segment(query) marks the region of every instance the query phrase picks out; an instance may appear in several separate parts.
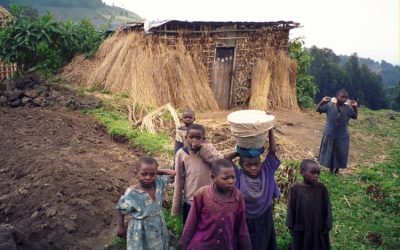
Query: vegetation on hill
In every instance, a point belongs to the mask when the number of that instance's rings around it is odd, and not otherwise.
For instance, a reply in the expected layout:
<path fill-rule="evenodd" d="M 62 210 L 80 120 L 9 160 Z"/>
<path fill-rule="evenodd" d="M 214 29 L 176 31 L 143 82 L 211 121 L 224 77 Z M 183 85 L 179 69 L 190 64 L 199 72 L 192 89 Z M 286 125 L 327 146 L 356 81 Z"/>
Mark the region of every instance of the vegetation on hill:
<path fill-rule="evenodd" d="M 59 21 L 50 13 L 44 15 L 39 17 L 33 17 L 28 15 L 21 6 L 12 5 L 10 10 L 14 18 L 7 21 L 5 25 L 0 31 L 0 58 L 9 63 L 17 63 L 20 74 L 30 69 L 30 71 L 34 70 L 41 71 L 45 73 L 54 73 L 61 67 L 70 61 L 75 54 L 82 53 L 89 56 L 94 54 L 104 37 L 104 32 L 100 32 L 87 20 L 82 20 L 77 23 L 70 21 L 63 22 Z"/>
<path fill-rule="evenodd" d="M 89 19 L 95 26 L 99 27 L 106 24 L 116 25 L 128 22 L 136 21 L 142 19 L 137 14 L 122 8 L 113 6 L 108 6 L 100 0 L 87 0 L 83 1 L 77 0 L 0 0 L 0 5 L 10 9 L 11 4 L 17 4 L 22 6 L 33 16 L 43 15 L 48 11 L 52 12 L 58 18 L 62 20 L 69 20 L 78 21 L 82 19 Z"/>
<path fill-rule="evenodd" d="M 350 98 L 357 100 L 359 104 L 364 105 L 369 108 L 375 110 L 389 108 L 398 109 L 400 105 L 399 101 L 400 95 L 398 91 L 399 87 L 395 87 L 398 83 L 393 84 L 394 86 L 385 87 L 382 76 L 376 72 L 372 71 L 368 65 L 361 63 L 365 60 L 360 60 L 356 54 L 351 55 L 343 65 L 340 57 L 335 54 L 332 50 L 327 48 L 321 49 L 314 46 L 308 52 L 314 59 L 310 67 L 309 73 L 314 77 L 319 89 L 315 97 L 315 102 L 317 102 L 324 96 L 334 96 L 337 90 L 342 88 L 346 89 L 349 93 Z M 391 89 L 388 94 L 387 88 Z"/>
<path fill-rule="evenodd" d="M 365 64 L 369 69 L 375 73 L 379 74 L 382 78 L 382 83 L 386 86 L 393 86 L 397 85 L 398 82 L 400 82 L 400 66 L 398 65 L 393 65 L 383 60 L 381 62 L 375 61 L 369 58 L 365 58 L 359 57 L 359 60 L 360 64 Z M 340 64 L 345 64 L 349 61 L 350 57 L 350 56 L 343 55 L 339 55 L 340 60 Z"/>

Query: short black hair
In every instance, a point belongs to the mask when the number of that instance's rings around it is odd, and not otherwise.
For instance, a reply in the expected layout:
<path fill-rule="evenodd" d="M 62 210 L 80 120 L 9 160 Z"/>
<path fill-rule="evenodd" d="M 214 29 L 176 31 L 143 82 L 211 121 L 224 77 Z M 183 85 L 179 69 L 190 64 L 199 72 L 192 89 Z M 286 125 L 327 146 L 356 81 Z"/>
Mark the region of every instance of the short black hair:
<path fill-rule="evenodd" d="M 213 161 L 211 164 L 211 172 L 214 176 L 218 175 L 219 172 L 222 167 L 227 168 L 234 168 L 233 163 L 230 161 L 226 159 L 220 159 Z"/>
<path fill-rule="evenodd" d="M 303 172 L 307 170 L 310 166 L 315 165 L 319 166 L 319 165 L 315 160 L 309 159 L 306 159 L 302 160 L 302 161 L 300 165 L 300 171 Z"/>
<path fill-rule="evenodd" d="M 348 93 L 345 89 L 341 89 L 336 92 L 336 96 L 337 96 L 343 93 L 344 95 L 345 93 L 348 97 Z"/>
<path fill-rule="evenodd" d="M 158 162 L 152 157 L 141 157 L 137 162 L 136 167 L 136 171 L 138 171 L 143 163 L 146 164 L 151 165 L 155 165 L 157 169 L 158 167 Z"/>
<path fill-rule="evenodd" d="M 200 130 L 202 133 L 204 137 L 205 135 L 205 130 L 203 126 L 199 124 L 194 124 L 190 125 L 187 129 L 187 134 L 188 134 L 190 130 Z"/>
<path fill-rule="evenodd" d="M 182 112 L 182 116 L 184 113 L 189 113 L 195 116 L 195 112 L 191 109 L 186 109 Z"/>

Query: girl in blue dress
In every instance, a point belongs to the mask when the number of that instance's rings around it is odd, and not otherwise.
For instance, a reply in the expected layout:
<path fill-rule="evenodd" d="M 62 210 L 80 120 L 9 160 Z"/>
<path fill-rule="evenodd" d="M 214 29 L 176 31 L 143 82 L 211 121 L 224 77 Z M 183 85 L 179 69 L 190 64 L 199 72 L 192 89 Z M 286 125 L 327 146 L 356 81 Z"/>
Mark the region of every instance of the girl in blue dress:
<path fill-rule="evenodd" d="M 163 199 L 165 187 L 168 185 L 169 179 L 175 175 L 175 171 L 168 169 L 158 169 L 157 161 L 153 158 L 149 157 L 143 157 L 138 162 L 136 169 L 136 176 L 138 181 L 137 185 L 128 188 L 117 204 L 116 208 L 118 211 L 118 218 L 117 222 L 118 226 L 117 236 L 122 237 L 127 236 L 127 250 L 168 250 L 168 243 L 169 237 L 163 215 L 162 208 Z M 128 224 L 128 229 L 126 233 L 124 222 L 124 215 L 131 214 L 131 219 Z M 163 176 L 156 176 L 158 174 Z"/>
<path fill-rule="evenodd" d="M 322 113 L 326 113 L 327 123 L 321 143 L 318 159 L 321 165 L 329 168 L 332 173 L 338 173 L 340 168 L 346 168 L 347 166 L 349 150 L 349 138 L 348 125 L 350 119 L 357 119 L 358 113 L 358 107 L 356 101 L 347 102 L 348 94 L 346 90 L 339 90 L 336 95 L 335 99 L 328 97 L 329 96 L 324 97 L 318 105 L 316 111 Z"/>

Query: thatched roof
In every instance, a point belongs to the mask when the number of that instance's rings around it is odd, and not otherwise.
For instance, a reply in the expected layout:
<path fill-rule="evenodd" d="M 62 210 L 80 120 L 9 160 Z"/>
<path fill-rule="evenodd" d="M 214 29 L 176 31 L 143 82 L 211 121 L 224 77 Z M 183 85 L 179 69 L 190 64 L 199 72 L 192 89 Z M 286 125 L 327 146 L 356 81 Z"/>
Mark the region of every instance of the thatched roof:
<path fill-rule="evenodd" d="M 0 6 L 0 16 L 11 16 L 11 15 L 4 7 Z"/>

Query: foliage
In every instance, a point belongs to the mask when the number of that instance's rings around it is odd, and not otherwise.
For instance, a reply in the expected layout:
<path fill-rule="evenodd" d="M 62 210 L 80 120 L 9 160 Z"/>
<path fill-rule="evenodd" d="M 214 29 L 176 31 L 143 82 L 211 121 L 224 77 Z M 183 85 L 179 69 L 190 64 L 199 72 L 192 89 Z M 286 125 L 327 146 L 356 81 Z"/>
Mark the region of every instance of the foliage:
<path fill-rule="evenodd" d="M 165 209 L 164 207 L 163 212 L 167 228 L 169 230 L 175 235 L 173 236 L 179 237 L 182 233 L 183 229 L 183 225 L 182 220 L 183 222 L 182 215 L 174 216 L 176 217 L 171 216 L 170 209 Z"/>
<path fill-rule="evenodd" d="M 76 22 L 82 19 L 89 19 L 96 27 L 100 27 L 109 23 L 113 25 L 118 25 L 141 20 L 142 18 L 135 13 L 119 7 L 107 5 L 100 0 L 87 0 L 83 1 L 77 0 L 0 0 L 0 5 L 8 9 L 11 4 L 17 4 L 22 6 L 29 12 L 36 16 L 45 14 L 48 11 L 50 11 L 61 20 L 72 20 Z"/>
<path fill-rule="evenodd" d="M 121 113 L 114 111 L 110 111 L 102 109 L 92 109 L 88 110 L 85 110 L 84 113 L 93 115 L 99 122 L 107 128 L 107 133 L 114 137 L 118 139 L 128 139 L 133 145 L 138 147 L 142 149 L 149 154 L 164 153 L 170 154 L 172 151 L 167 146 L 169 143 L 169 136 L 166 134 L 154 134 L 147 132 L 140 132 L 132 127 L 132 124 L 128 120 L 127 116 Z"/>
<path fill-rule="evenodd" d="M 376 73 L 380 75 L 382 78 L 382 82 L 384 86 L 395 86 L 400 80 L 400 66 L 398 65 L 393 65 L 383 60 L 380 62 L 378 62 L 368 58 L 361 58 L 360 56 L 359 60 L 360 64 L 366 64 L 371 71 Z M 340 61 L 339 63 L 343 65 L 347 63 L 350 57 L 351 56 L 339 55 Z"/>
<path fill-rule="evenodd" d="M 350 98 L 355 99 L 361 104 L 374 110 L 388 108 L 388 101 L 384 91 L 381 76 L 375 73 L 365 64 L 361 64 L 356 53 L 347 58 L 346 64 L 341 64 L 341 58 L 335 54 L 332 50 L 327 48 L 321 49 L 314 46 L 310 49 L 310 54 L 314 59 L 310 68 L 310 73 L 314 76 L 319 88 L 316 98 L 317 102 L 325 96 L 335 96 L 337 90 L 342 89 L 346 89 L 349 93 Z"/>
<path fill-rule="evenodd" d="M 70 61 L 71 58 L 77 53 L 84 53 L 88 56 L 93 55 L 104 38 L 104 33 L 97 31 L 93 25 L 87 20 L 82 20 L 78 23 L 73 23 L 71 20 L 64 23 L 59 21 L 49 12 L 43 16 L 37 17 L 26 14 L 25 9 L 20 6 L 12 5 L 10 10 L 14 18 L 9 20 L 4 28 L 0 30 L 0 58 L 10 63 L 17 63 L 19 71 L 35 70 L 55 72 L 58 69 Z"/>
<path fill-rule="evenodd" d="M 318 86 L 315 83 L 314 77 L 309 74 L 309 69 L 313 61 L 312 56 L 306 52 L 304 46 L 304 42 L 299 38 L 290 41 L 289 46 L 289 56 L 297 61 L 298 65 L 297 86 L 297 96 L 299 105 L 304 108 L 314 106 L 314 98 L 318 90 Z"/>

